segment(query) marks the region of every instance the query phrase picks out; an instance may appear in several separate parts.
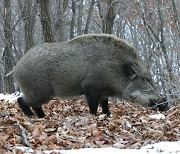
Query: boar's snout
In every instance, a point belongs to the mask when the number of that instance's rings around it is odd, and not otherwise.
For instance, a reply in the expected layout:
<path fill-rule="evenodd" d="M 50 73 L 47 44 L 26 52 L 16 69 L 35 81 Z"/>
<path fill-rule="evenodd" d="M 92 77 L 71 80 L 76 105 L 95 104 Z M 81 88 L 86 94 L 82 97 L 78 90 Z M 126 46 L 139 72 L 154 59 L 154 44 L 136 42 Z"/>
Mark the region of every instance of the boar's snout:
<path fill-rule="evenodd" d="M 166 98 L 163 97 L 159 99 L 151 99 L 148 105 L 148 107 L 150 107 L 152 109 L 158 110 L 157 109 L 160 111 L 165 111 L 169 109 L 169 108 Z"/>
<path fill-rule="evenodd" d="M 134 103 L 137 103 L 145 107 L 148 107 L 155 110 L 164 111 L 169 109 L 169 108 L 166 98 L 163 97 L 157 94 L 154 90 L 146 91 L 143 92 L 138 90 L 133 91 L 130 95 L 129 100 Z"/>

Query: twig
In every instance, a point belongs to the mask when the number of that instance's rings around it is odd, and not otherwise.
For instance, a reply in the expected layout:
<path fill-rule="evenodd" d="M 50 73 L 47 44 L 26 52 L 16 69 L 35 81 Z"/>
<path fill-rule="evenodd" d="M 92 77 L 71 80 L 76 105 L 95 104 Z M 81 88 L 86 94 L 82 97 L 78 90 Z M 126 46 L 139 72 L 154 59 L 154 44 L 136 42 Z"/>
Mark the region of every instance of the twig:
<path fill-rule="evenodd" d="M 11 75 L 12 73 L 13 75 L 13 71 L 12 69 L 9 73 L 5 74 L 5 77 L 7 77 Z"/>
<path fill-rule="evenodd" d="M 18 123 L 14 125 L 14 128 L 18 127 L 21 133 L 22 139 L 24 146 L 28 147 L 32 147 L 28 141 L 27 138 L 26 133 L 22 125 Z"/>
<path fill-rule="evenodd" d="M 87 137 L 76 138 L 73 136 L 71 136 L 67 135 L 65 131 L 62 131 L 61 135 L 60 133 L 60 138 L 64 139 L 69 140 L 72 142 L 76 142 L 83 143 L 85 142 L 85 138 Z"/>

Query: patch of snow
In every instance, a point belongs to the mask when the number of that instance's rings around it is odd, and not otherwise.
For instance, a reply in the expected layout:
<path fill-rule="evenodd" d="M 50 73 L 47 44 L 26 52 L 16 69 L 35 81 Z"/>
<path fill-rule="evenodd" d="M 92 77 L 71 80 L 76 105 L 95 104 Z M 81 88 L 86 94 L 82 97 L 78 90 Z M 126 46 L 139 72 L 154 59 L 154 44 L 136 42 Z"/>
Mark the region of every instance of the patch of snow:
<path fill-rule="evenodd" d="M 16 153 L 17 150 L 21 150 L 22 152 L 26 154 L 30 154 L 34 152 L 34 150 L 28 147 L 25 147 L 17 146 L 15 147 L 13 152 Z"/>
<path fill-rule="evenodd" d="M 45 154 L 49 154 L 53 152 L 58 152 L 62 154 L 98 154 L 100 153 L 107 154 L 111 153 L 116 154 L 121 154 L 119 153 L 126 154 L 160 154 L 180 154 L 180 141 L 178 142 L 161 142 L 145 146 L 140 149 L 119 149 L 111 147 L 103 148 L 87 148 L 81 149 L 63 150 L 54 150 L 44 151 Z M 23 153 L 29 154 L 34 152 L 33 151 L 33 150 L 29 148 L 25 147 L 15 147 L 15 149 L 19 149 L 23 151 Z"/>
<path fill-rule="evenodd" d="M 150 118 L 159 120 L 160 119 L 165 119 L 165 116 L 162 114 L 156 114 L 149 116 Z"/>
<path fill-rule="evenodd" d="M 152 151 L 162 153 L 162 152 L 169 153 L 176 153 L 180 154 L 180 141 L 176 142 L 162 142 L 156 143 L 152 145 L 148 145 L 142 148 L 142 149 L 146 148 L 144 149 L 150 149 Z"/>
<path fill-rule="evenodd" d="M 17 92 L 10 94 L 4 94 L 0 93 L 0 101 L 4 100 L 5 102 L 9 102 L 13 103 L 16 102 L 18 97 L 22 96 L 22 93 L 21 93 L 17 91 Z"/>

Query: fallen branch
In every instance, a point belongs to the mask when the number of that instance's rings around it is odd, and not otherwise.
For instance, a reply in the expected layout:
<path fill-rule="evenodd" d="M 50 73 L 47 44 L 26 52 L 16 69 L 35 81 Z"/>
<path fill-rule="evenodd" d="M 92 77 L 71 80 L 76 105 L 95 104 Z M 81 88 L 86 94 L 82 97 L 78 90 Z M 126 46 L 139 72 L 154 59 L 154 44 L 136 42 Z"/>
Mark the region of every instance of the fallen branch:
<path fill-rule="evenodd" d="M 69 140 L 73 142 L 75 142 L 84 143 L 86 138 L 87 137 L 76 138 L 73 136 L 71 136 L 67 135 L 65 131 L 62 131 L 62 134 L 59 134 L 59 137 L 63 139 Z"/>
<path fill-rule="evenodd" d="M 28 147 L 32 147 L 28 141 L 27 138 L 26 133 L 22 125 L 18 123 L 14 125 L 14 128 L 19 128 L 19 129 L 21 133 L 22 139 L 22 143 L 23 141 L 24 146 Z"/>

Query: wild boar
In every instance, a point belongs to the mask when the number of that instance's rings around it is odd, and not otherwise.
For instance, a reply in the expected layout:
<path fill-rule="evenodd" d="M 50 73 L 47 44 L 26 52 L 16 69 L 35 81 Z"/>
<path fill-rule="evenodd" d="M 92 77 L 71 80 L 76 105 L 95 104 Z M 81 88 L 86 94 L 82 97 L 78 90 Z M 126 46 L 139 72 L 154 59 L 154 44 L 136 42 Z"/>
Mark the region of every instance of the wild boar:
<path fill-rule="evenodd" d="M 31 106 L 40 118 L 44 117 L 45 115 L 42 109 L 42 105 L 46 103 L 55 96 L 62 98 L 67 98 L 81 95 L 85 95 L 91 114 L 96 114 L 99 103 L 102 107 L 103 113 L 109 115 L 110 113 L 108 105 L 108 97 L 118 97 L 133 102 L 138 103 L 145 107 L 152 106 L 159 108 L 159 110 L 165 110 L 167 107 L 167 103 L 161 103 L 166 100 L 160 96 L 155 90 L 150 73 L 144 65 L 142 60 L 132 45 L 121 39 L 109 34 L 90 34 L 86 35 L 83 35 L 71 40 L 61 43 L 45 43 L 34 47 L 27 52 L 17 64 L 14 69 L 15 78 L 24 96 L 18 98 L 18 103 L 26 115 L 33 116 L 33 114 L 30 109 Z"/>

